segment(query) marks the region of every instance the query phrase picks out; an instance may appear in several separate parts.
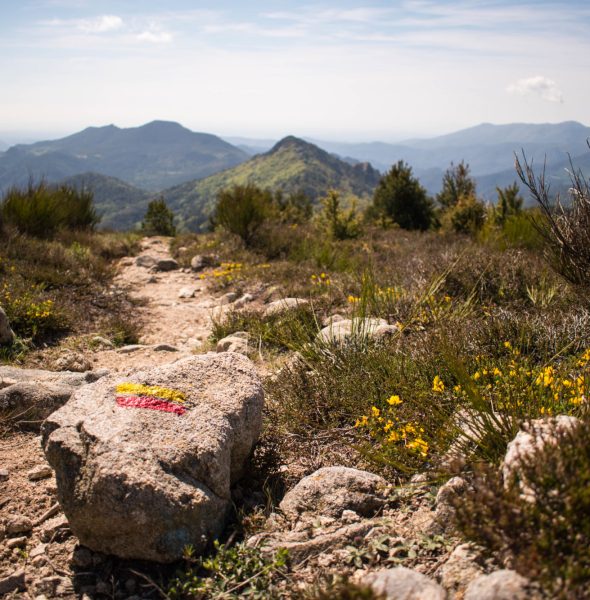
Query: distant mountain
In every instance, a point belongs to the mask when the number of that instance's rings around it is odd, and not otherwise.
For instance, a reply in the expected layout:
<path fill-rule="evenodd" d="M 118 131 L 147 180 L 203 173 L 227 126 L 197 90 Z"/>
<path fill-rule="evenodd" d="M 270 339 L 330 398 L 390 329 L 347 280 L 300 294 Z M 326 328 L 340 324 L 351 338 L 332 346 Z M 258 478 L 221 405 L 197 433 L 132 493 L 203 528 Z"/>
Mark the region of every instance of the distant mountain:
<path fill-rule="evenodd" d="M 404 160 L 409 164 L 431 194 L 439 191 L 443 174 L 451 162 L 457 163 L 463 160 L 470 165 L 472 175 L 483 182 L 480 191 L 489 197 L 495 196 L 495 185 L 505 185 L 507 180 L 513 181 L 516 177 L 513 166 L 515 153 L 519 153 L 524 149 L 527 157 L 541 165 L 546 158 L 549 169 L 559 171 L 567 160 L 568 153 L 573 156 L 584 155 L 589 151 L 585 141 L 590 137 L 590 127 L 571 121 L 557 124 L 518 124 L 501 125 L 483 124 L 447 135 L 421 140 L 407 140 L 397 144 L 378 142 L 350 144 L 316 141 L 318 145 L 330 152 L 371 162 L 377 168 L 386 172 L 397 160 Z"/>
<path fill-rule="evenodd" d="M 78 189 L 87 189 L 93 192 L 95 208 L 102 217 L 98 227 L 102 229 L 125 230 L 132 229 L 141 222 L 145 214 L 149 201 L 154 198 L 154 194 L 130 185 L 119 179 L 95 173 L 84 173 L 66 178 L 61 182 Z"/>
<path fill-rule="evenodd" d="M 278 140 L 250 138 L 234 136 L 235 137 L 224 137 L 223 139 L 229 143 L 243 150 L 251 156 L 269 151 L 276 143 Z"/>
<path fill-rule="evenodd" d="M 369 163 L 350 164 L 309 143 L 295 137 L 289 136 L 280 141 L 267 153 L 256 155 L 248 161 L 236 167 L 197 181 L 186 183 L 163 192 L 165 198 L 187 228 L 195 230 L 204 227 L 214 207 L 217 193 L 221 190 L 237 184 L 254 184 L 264 188 L 289 192 L 302 190 L 315 201 L 331 188 L 362 196 L 370 195 L 380 179 L 380 174 Z"/>
<path fill-rule="evenodd" d="M 213 135 L 193 132 L 174 122 L 154 121 L 143 126 L 123 129 L 112 125 L 101 127 L 90 127 L 80 132 L 61 139 L 14 146 L 0 156 L 0 192 L 13 185 L 23 185 L 32 175 L 36 178 L 44 177 L 49 181 L 57 181 L 69 176 L 90 172 L 116 177 L 134 186 L 155 191 L 197 178 L 204 177 L 239 164 L 248 159 L 248 154 Z"/>

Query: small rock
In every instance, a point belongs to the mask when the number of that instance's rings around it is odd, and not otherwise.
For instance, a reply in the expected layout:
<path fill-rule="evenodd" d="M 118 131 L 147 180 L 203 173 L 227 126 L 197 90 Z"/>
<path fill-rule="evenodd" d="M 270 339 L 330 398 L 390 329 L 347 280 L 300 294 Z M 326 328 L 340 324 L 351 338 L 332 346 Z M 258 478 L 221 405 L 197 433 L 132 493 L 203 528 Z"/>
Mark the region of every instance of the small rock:
<path fill-rule="evenodd" d="M 453 529 L 456 511 L 455 507 L 458 498 L 466 492 L 468 485 L 466 481 L 460 477 L 453 477 L 439 488 L 436 498 L 435 522 L 442 531 L 449 531 Z"/>
<path fill-rule="evenodd" d="M 63 539 L 63 534 L 69 534 L 70 531 L 68 522 L 65 516 L 62 514 L 47 521 L 42 527 L 40 534 L 41 540 L 44 542 L 49 542 L 55 538 L 59 540 Z"/>
<path fill-rule="evenodd" d="M 113 343 L 114 342 L 112 342 L 106 338 L 101 336 L 94 336 L 91 341 L 91 342 L 94 346 L 108 348 L 113 348 L 115 347 Z"/>
<path fill-rule="evenodd" d="M 21 569 L 8 576 L 0 579 L 0 596 L 19 590 L 20 591 L 25 591 L 25 570 Z"/>
<path fill-rule="evenodd" d="M 285 298 L 271 302 L 267 305 L 264 311 L 264 316 L 269 316 L 292 310 L 301 306 L 305 306 L 309 304 L 309 301 L 306 299 L 288 297 L 290 298 Z"/>
<path fill-rule="evenodd" d="M 194 297 L 196 292 L 196 288 L 192 287 L 184 287 L 179 290 L 178 297 L 180 298 L 189 299 Z"/>
<path fill-rule="evenodd" d="M 179 352 L 179 349 L 175 346 L 169 344 L 163 343 L 161 344 L 157 344 L 153 346 L 152 345 L 152 350 L 158 352 Z"/>
<path fill-rule="evenodd" d="M 483 575 L 471 582 L 467 588 L 464 596 L 464 600 L 532 600 L 540 598 L 539 592 L 535 590 L 529 580 L 512 570 L 500 570 L 488 575 Z"/>
<path fill-rule="evenodd" d="M 162 272 L 166 272 L 178 269 L 179 265 L 176 260 L 169 258 L 164 259 L 159 259 L 153 267 L 154 271 Z"/>
<path fill-rule="evenodd" d="M 62 371 L 83 372 L 91 370 L 92 366 L 90 362 L 85 358 L 83 354 L 75 352 L 66 352 L 54 361 L 54 366 L 57 370 Z"/>
<path fill-rule="evenodd" d="M 518 473 L 522 461 L 531 457 L 548 443 L 555 444 L 558 436 L 575 429 L 581 422 L 576 417 L 565 415 L 559 415 L 553 418 L 532 420 L 523 430 L 519 431 L 515 438 L 509 443 L 502 466 L 503 480 L 508 481 L 512 475 Z"/>
<path fill-rule="evenodd" d="M 211 255 L 195 255 L 191 260 L 190 264 L 193 271 L 197 272 L 209 267 L 213 267 L 219 265 L 219 260 L 217 256 Z"/>
<path fill-rule="evenodd" d="M 93 554 L 88 548 L 81 546 L 77 546 L 74 550 L 72 558 L 72 564 L 79 568 L 84 569 L 92 567 L 93 563 Z"/>
<path fill-rule="evenodd" d="M 18 548 L 26 545 L 27 541 L 27 537 L 26 536 L 22 536 L 22 537 L 13 538 L 6 541 L 6 546 L 11 549 L 16 548 Z"/>
<path fill-rule="evenodd" d="M 286 494 L 279 506 L 284 515 L 292 521 L 298 520 L 305 515 L 323 515 L 335 518 L 341 518 L 345 510 L 352 511 L 367 518 L 372 516 L 387 502 L 389 487 L 383 478 L 368 472 L 350 468 L 337 466 L 323 468 L 304 478 Z"/>
<path fill-rule="evenodd" d="M 150 268 L 156 265 L 157 260 L 153 257 L 148 255 L 141 255 L 136 258 L 135 263 L 138 266 L 146 268 Z"/>
<path fill-rule="evenodd" d="M 9 536 L 14 536 L 25 533 L 29 533 L 33 528 L 33 524 L 32 520 L 25 516 L 19 515 L 9 517 L 6 521 L 6 531 Z"/>
<path fill-rule="evenodd" d="M 483 569 L 478 562 L 479 556 L 471 544 L 465 543 L 457 546 L 452 552 L 444 564 L 437 570 L 436 575 L 441 584 L 447 591 L 456 595 L 462 597 L 468 585 L 475 579 L 484 573 Z"/>
<path fill-rule="evenodd" d="M 0 468 L 0 481 L 7 481 L 9 478 L 10 477 L 9 472 L 7 469 L 2 468 L 1 470 Z"/>
<path fill-rule="evenodd" d="M 234 303 L 234 308 L 238 309 L 243 308 L 246 304 L 250 303 L 254 300 L 254 296 L 251 294 L 247 293 L 238 298 Z"/>
<path fill-rule="evenodd" d="M 424 575 L 404 567 L 397 567 L 392 569 L 385 569 L 368 575 L 362 579 L 362 583 L 370 586 L 374 593 L 379 595 L 386 600 L 446 600 L 447 595 L 444 589 L 439 585 Z"/>
<path fill-rule="evenodd" d="M 0 345 L 5 345 L 12 344 L 15 338 L 14 332 L 12 330 L 7 316 L 4 310 L 0 306 Z"/>
<path fill-rule="evenodd" d="M 358 319 L 346 319 L 334 322 L 320 331 L 317 337 L 319 342 L 328 343 L 342 343 L 351 338 L 379 338 L 384 331 L 390 327 L 385 319 L 369 318 L 360 318 Z"/>
<path fill-rule="evenodd" d="M 234 352 L 246 355 L 248 352 L 248 340 L 238 337 L 232 335 L 224 338 L 218 341 L 216 346 L 216 350 L 218 353 L 229 352 Z"/>
<path fill-rule="evenodd" d="M 153 275 L 149 277 L 146 282 L 148 284 L 154 284 L 159 282 L 159 278 Z"/>
<path fill-rule="evenodd" d="M 134 262 L 133 258 L 129 257 L 125 257 L 119 260 L 119 266 L 124 267 L 128 267 L 133 265 L 135 263 Z"/>
<path fill-rule="evenodd" d="M 118 353 L 123 354 L 127 354 L 135 352 L 142 349 L 146 348 L 146 346 L 141 344 L 132 344 L 121 347 L 117 351 Z"/>
<path fill-rule="evenodd" d="M 30 481 L 35 481 L 45 479 L 51 477 L 53 473 L 52 468 L 48 465 L 41 465 L 32 469 L 27 472 L 27 476 Z"/>
<path fill-rule="evenodd" d="M 335 314 L 325 318 L 322 322 L 322 328 L 328 327 L 329 326 L 340 321 L 346 320 L 347 319 L 343 316 L 339 314 Z"/>
<path fill-rule="evenodd" d="M 30 559 L 33 559 L 37 557 L 42 556 L 45 554 L 47 546 L 48 545 L 44 543 L 40 543 L 42 544 L 39 544 L 28 553 Z"/>
<path fill-rule="evenodd" d="M 346 509 L 342 512 L 341 519 L 342 522 L 348 524 L 359 522 L 361 519 L 360 515 L 354 511 Z"/>
<path fill-rule="evenodd" d="M 234 292 L 229 292 L 221 296 L 218 300 L 218 305 L 220 306 L 224 306 L 228 304 L 230 304 L 236 300 L 237 296 L 238 295 Z"/>

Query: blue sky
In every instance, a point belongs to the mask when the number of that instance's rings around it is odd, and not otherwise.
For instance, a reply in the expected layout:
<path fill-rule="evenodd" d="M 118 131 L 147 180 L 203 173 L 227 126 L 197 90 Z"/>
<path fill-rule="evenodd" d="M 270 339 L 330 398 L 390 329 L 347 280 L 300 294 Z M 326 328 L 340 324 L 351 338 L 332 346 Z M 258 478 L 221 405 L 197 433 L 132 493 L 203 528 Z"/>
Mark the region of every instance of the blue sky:
<path fill-rule="evenodd" d="M 80 0 L 0 0 L 0 137 L 2 132 L 23 131 L 63 134 L 91 125 L 135 126 L 154 119 L 175 120 L 192 129 L 220 134 L 275 138 L 288 134 L 345 140 L 390 140 L 443 133 L 485 122 L 556 122 L 574 119 L 590 125 L 590 6 L 588 2 L 434 0 L 294 2 L 290 0 L 191 2 L 187 0 L 100 1 Z"/>

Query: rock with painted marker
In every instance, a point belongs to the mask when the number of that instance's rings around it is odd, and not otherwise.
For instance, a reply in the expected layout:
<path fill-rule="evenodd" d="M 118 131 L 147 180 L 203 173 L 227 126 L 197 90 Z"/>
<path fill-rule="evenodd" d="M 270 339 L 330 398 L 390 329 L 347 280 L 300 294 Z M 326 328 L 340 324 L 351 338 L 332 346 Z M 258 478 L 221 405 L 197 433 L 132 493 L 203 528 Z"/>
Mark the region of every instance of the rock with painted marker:
<path fill-rule="evenodd" d="M 114 374 L 78 390 L 68 403 L 49 417 L 42 428 L 43 446 L 48 460 L 55 471 L 59 500 L 73 532 L 83 545 L 93 550 L 122 557 L 167 562 L 181 559 L 185 546 L 192 545 L 198 553 L 222 531 L 231 503 L 230 486 L 240 475 L 242 467 L 260 432 L 262 418 L 263 390 L 252 363 L 244 356 L 231 353 L 194 356 L 166 365 L 134 373 L 122 380 Z"/>

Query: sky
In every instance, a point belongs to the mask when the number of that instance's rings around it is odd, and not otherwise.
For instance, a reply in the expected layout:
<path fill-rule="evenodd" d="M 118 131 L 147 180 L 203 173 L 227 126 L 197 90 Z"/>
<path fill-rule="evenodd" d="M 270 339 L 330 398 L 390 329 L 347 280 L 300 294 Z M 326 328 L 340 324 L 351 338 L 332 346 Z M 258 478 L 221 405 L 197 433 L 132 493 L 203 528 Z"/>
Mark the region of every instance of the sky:
<path fill-rule="evenodd" d="M 401 0 L 297 2 L 293 0 L 237 1 L 141 0 L 0 0 L 0 139 L 29 132 L 31 136 L 70 134 L 91 125 L 137 126 L 156 119 L 176 121 L 193 130 L 224 135 L 277 139 L 288 134 L 343 141 L 396 140 L 437 135 L 483 123 L 579 121 L 590 126 L 590 4 L 589 0 L 523 2 L 516 0 Z"/>

